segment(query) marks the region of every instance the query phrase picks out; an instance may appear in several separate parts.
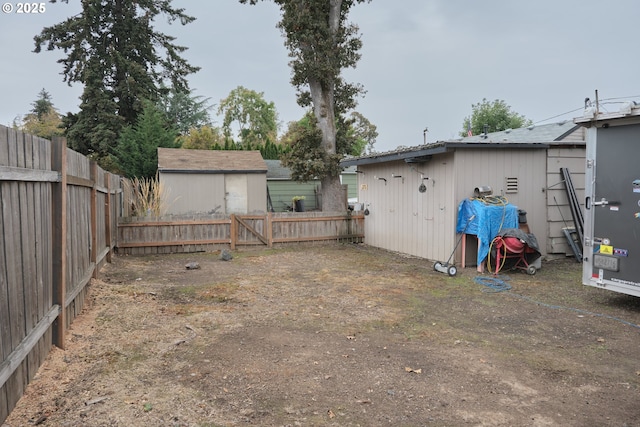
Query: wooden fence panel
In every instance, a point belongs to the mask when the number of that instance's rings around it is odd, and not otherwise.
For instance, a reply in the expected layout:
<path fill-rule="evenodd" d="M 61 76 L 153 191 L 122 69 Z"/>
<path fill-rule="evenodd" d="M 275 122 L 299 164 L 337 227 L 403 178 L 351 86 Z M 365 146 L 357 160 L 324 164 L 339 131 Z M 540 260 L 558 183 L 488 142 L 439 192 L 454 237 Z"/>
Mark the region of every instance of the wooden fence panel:
<path fill-rule="evenodd" d="M 231 241 L 230 234 L 231 222 L 228 216 L 219 215 L 202 219 L 184 219 L 172 217 L 155 218 L 128 218 L 118 223 L 118 252 L 133 255 L 172 253 L 184 253 L 208 251 L 229 247 Z"/>
<path fill-rule="evenodd" d="M 272 222 L 272 243 L 287 243 L 311 241 L 338 240 L 358 242 L 362 242 L 364 237 L 364 216 L 361 214 L 351 214 L 347 215 L 340 213 L 311 212 L 309 213 L 278 213 L 273 215 Z"/>
<path fill-rule="evenodd" d="M 3 272 L 4 286 L 0 308 L 6 310 L 2 317 L 0 326 L 2 334 L 1 338 L 3 353 L 3 360 L 7 360 L 10 355 L 20 342 L 19 332 L 23 326 L 21 322 L 21 316 L 15 313 L 22 289 L 18 286 L 19 278 L 19 254 L 15 249 L 21 250 L 19 235 L 16 231 L 18 213 L 16 204 L 19 203 L 18 196 L 18 182 L 10 181 L 0 183 L 0 191 L 2 207 L 3 238 L 4 254 Z M 21 364 L 13 373 L 3 386 L 3 406 L 13 407 L 18 399 L 9 392 L 18 389 L 19 397 L 22 393 L 24 385 L 20 382 L 25 367 Z M 3 152 L 3 159 L 8 167 L 17 167 L 16 140 L 16 133 L 4 131 L 2 144 L 5 145 Z M 7 413 L 6 409 L 1 413 Z"/>
<path fill-rule="evenodd" d="M 2 181 L 0 181 L 0 360 L 5 361 L 10 354 L 12 350 L 9 340 L 10 338 L 10 322 L 9 313 L 7 264 L 6 262 L 7 232 L 5 229 L 5 218 L 7 209 L 4 200 L 9 200 L 8 192 L 8 186 Z M 0 165 L 8 166 L 8 133 L 6 128 L 0 128 Z M 9 410 L 14 406 L 9 406 L 7 395 L 7 386 L 3 384 L 0 388 L 0 422 L 7 417 Z"/>
<path fill-rule="evenodd" d="M 0 420 L 4 420 L 47 355 L 52 343 L 50 312 L 52 304 L 51 281 L 52 276 L 51 257 L 51 198 L 50 183 L 54 176 L 51 172 L 51 153 L 48 141 L 6 128 L 0 127 L 0 290 L 0 368 Z"/>
<path fill-rule="evenodd" d="M 11 181 L 6 185 L 7 191 L 2 193 L 8 195 L 8 200 L 3 201 L 3 216 L 5 224 L 5 243 L 8 249 L 6 253 L 7 259 L 8 305 L 9 309 L 10 333 L 8 340 L 9 349 L 12 353 L 20 344 L 26 335 L 26 322 L 24 308 L 24 292 L 22 272 L 22 243 L 20 233 L 20 204 L 24 201 L 21 197 L 21 190 L 24 183 L 17 181 Z M 13 373 L 6 383 L 8 387 L 8 403 L 12 408 L 17 402 L 18 398 L 22 395 L 27 384 L 27 361 L 23 360 Z M 16 168 L 24 167 L 21 162 L 25 157 L 20 155 L 19 141 L 23 136 L 21 132 L 10 132 L 8 139 L 9 166 Z"/>
<path fill-rule="evenodd" d="M 96 247 L 92 234 L 92 213 L 96 207 L 92 204 L 92 195 L 93 185 L 91 169 L 91 162 L 85 157 L 71 149 L 67 149 L 67 213 L 67 256 L 66 263 L 67 267 L 65 308 L 66 312 L 66 327 L 68 327 L 76 316 L 80 314 L 84 305 L 85 290 L 86 286 L 93 274 L 95 266 L 91 259 L 91 250 Z"/>
<path fill-rule="evenodd" d="M 107 224 L 109 228 L 109 239 L 110 249 L 114 248 L 117 243 L 118 234 L 117 223 L 117 219 L 124 216 L 123 196 L 124 196 L 121 179 L 118 175 L 110 174 L 108 176 L 110 198 L 108 200 L 108 205 L 110 209 L 109 219 L 108 219 Z M 112 252 L 111 249 L 108 256 L 111 256 Z"/>
<path fill-rule="evenodd" d="M 237 232 L 234 238 L 236 245 L 258 245 L 269 244 L 265 234 L 268 227 L 268 215 L 236 215 L 234 220 L 239 222 L 236 228 Z"/>
<path fill-rule="evenodd" d="M 46 319 L 53 305 L 51 284 L 52 280 L 52 215 L 51 184 L 47 182 L 35 182 L 34 207 L 36 233 L 35 250 L 36 257 L 37 311 L 38 323 Z M 33 137 L 33 169 L 51 171 L 51 146 L 49 141 L 41 138 Z M 34 373 L 44 361 L 52 344 L 52 329 L 47 326 L 46 331 L 38 341 L 35 351 L 27 356 L 34 359 L 35 368 Z"/>
<path fill-rule="evenodd" d="M 99 268 L 105 255 L 105 250 L 107 247 L 106 240 L 106 214 L 105 210 L 107 191 L 104 184 L 105 180 L 106 172 L 98 168 L 96 163 L 93 163 L 92 176 L 94 183 L 94 187 L 92 191 L 92 200 L 95 204 L 92 209 L 91 228 L 93 239 L 95 246 L 92 243 L 92 255 L 91 259 Z M 98 268 L 95 268 L 93 274 L 97 277 Z"/>
<path fill-rule="evenodd" d="M 6 238 L 7 234 L 5 230 L 5 207 L 3 201 L 6 197 L 7 186 L 2 182 L 0 182 L 0 360 L 7 360 L 12 350 L 10 342 L 10 320 L 9 315 L 8 286 L 8 280 L 5 248 L 7 247 L 8 239 Z M 7 386 L 3 384 L 0 388 L 0 421 L 6 419 L 10 409 L 15 405 L 10 405 L 7 398 Z M 3 144 L 2 135 L 0 135 L 0 151 Z M 3 161 L 1 151 L 0 153 L 0 162 Z"/>
<path fill-rule="evenodd" d="M 337 241 L 362 242 L 364 238 L 364 215 L 360 214 L 355 215 L 340 213 L 304 212 L 300 213 L 272 213 L 264 215 L 224 215 L 216 219 L 194 219 L 188 220 L 169 218 L 128 218 L 118 223 L 118 253 L 133 255 L 207 251 L 229 248 L 234 249 L 238 246 L 249 245 L 266 245 L 321 241 Z"/>
<path fill-rule="evenodd" d="M 82 309 L 86 295 L 86 285 L 96 270 L 96 259 L 104 259 L 117 241 L 117 221 L 122 212 L 122 193 L 120 178 L 95 167 L 92 180 L 90 160 L 66 148 L 65 141 L 50 142 L 0 125 L 0 424 L 4 421 L 45 359 L 53 343 L 63 348 L 66 328 Z M 97 257 L 91 258 L 91 248 L 102 248 Z"/>

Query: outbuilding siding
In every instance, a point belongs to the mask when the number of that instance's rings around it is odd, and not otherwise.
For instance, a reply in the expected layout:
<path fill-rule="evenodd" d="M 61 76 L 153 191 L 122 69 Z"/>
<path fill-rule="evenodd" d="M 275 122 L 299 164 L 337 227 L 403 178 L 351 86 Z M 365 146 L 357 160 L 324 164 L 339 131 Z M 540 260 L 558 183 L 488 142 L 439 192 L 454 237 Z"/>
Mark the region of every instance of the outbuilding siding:
<path fill-rule="evenodd" d="M 248 208 L 247 213 L 267 212 L 267 192 L 266 173 L 264 174 L 247 174 L 247 204 Z"/>
<path fill-rule="evenodd" d="M 446 259 L 453 250 L 453 244 L 455 233 L 455 214 L 457 207 L 453 195 L 454 182 L 449 171 L 453 168 L 453 155 L 445 154 L 425 163 L 411 164 L 400 161 L 360 166 L 359 169 L 364 172 L 358 176 L 360 185 L 358 193 L 359 201 L 370 211 L 365 221 L 365 243 L 390 250 L 429 259 Z M 423 182 L 427 188 L 423 194 L 418 189 Z"/>
<path fill-rule="evenodd" d="M 239 214 L 256 213 L 265 213 L 267 209 L 267 185 L 266 180 L 267 166 L 259 151 L 190 150 L 180 149 L 158 148 L 158 169 L 160 181 L 167 193 L 165 198 L 168 214 L 192 214 L 235 213 Z"/>
<path fill-rule="evenodd" d="M 165 200 L 168 214 L 191 213 L 224 213 L 225 209 L 225 188 L 224 175 L 216 174 L 207 175 L 205 174 L 197 174 L 159 173 L 160 184 L 165 188 L 166 194 Z"/>
<path fill-rule="evenodd" d="M 507 202 L 527 212 L 527 221 L 530 232 L 537 236 L 542 240 L 546 233 L 546 199 L 545 195 L 546 179 L 545 173 L 546 167 L 546 153 L 544 149 L 465 149 L 456 151 L 456 170 L 458 174 L 458 180 L 456 184 L 456 196 L 458 201 L 474 196 L 474 188 L 489 185 L 496 196 L 503 196 Z M 506 184 L 507 178 L 515 178 L 517 182 L 517 192 L 510 192 Z M 546 254 L 545 248 L 541 248 L 541 253 Z"/>
<path fill-rule="evenodd" d="M 575 191 L 584 212 L 585 186 L 585 162 L 586 150 L 584 146 L 577 147 L 566 147 L 552 148 L 548 149 L 547 168 L 546 198 L 548 222 L 548 238 L 546 247 L 547 253 L 565 253 L 569 255 L 573 255 L 562 229 L 567 226 L 572 227 L 574 226 L 565 185 L 560 171 L 561 167 L 568 168 L 570 172 Z"/>

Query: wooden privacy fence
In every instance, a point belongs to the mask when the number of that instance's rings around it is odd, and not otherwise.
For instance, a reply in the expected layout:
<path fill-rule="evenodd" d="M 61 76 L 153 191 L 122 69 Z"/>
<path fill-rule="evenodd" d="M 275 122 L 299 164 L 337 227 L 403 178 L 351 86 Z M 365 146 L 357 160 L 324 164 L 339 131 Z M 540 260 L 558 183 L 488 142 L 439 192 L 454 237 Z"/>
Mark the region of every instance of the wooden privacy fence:
<path fill-rule="evenodd" d="M 63 348 L 66 329 L 83 308 L 87 285 L 104 263 L 109 261 L 117 238 L 117 221 L 121 213 L 121 177 L 105 172 L 87 158 L 67 148 L 64 140 L 60 139 L 53 142 L 0 126 L 0 424 L 4 421 L 47 356 L 52 344 Z"/>
<path fill-rule="evenodd" d="M 334 240 L 354 242 L 362 242 L 364 238 L 364 218 L 363 214 L 314 212 L 302 212 L 300 213 L 270 213 L 262 215 L 221 215 L 213 217 L 185 219 L 175 218 L 126 218 L 118 224 L 118 252 L 126 254 L 149 254 L 205 251 L 223 248 L 233 249 L 242 245 L 265 245 L 271 247 L 275 244 L 280 244 Z"/>

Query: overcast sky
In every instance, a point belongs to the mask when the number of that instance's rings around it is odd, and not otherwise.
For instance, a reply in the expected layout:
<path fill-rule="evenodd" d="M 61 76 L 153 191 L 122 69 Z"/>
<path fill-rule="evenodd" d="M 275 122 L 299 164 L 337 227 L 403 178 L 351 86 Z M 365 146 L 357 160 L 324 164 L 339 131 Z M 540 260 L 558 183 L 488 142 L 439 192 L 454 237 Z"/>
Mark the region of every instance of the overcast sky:
<path fill-rule="evenodd" d="M 356 109 L 378 127 L 377 151 L 393 150 L 399 146 L 415 146 L 423 143 L 423 130 L 428 127 L 427 142 L 457 138 L 465 118 L 471 114 L 471 106 L 484 98 L 504 100 L 514 111 L 539 124 L 574 118 L 579 115 L 586 96 L 594 100 L 597 89 L 601 100 L 640 99 L 640 57 L 637 46 L 640 3 L 636 0 L 535 0 L 374 0 L 368 4 L 355 5 L 348 17 L 360 27 L 364 45 L 357 69 L 344 72 L 348 81 L 361 83 L 367 92 Z M 186 26 L 158 24 L 180 44 L 189 48 L 184 56 L 201 70 L 189 79 L 194 94 L 209 98 L 215 105 L 238 85 L 263 93 L 267 102 L 274 102 L 284 131 L 288 122 L 300 119 L 304 111 L 296 104 L 295 91 L 291 86 L 287 52 L 278 28 L 279 9 L 269 1 L 254 6 L 242 5 L 236 0 L 174 0 L 173 7 L 182 7 L 198 20 Z M 15 11 L 0 14 L 0 124 L 10 125 L 14 117 L 28 113 L 42 87 L 52 95 L 54 106 L 62 113 L 77 112 L 82 88 L 76 84 L 71 87 L 62 82 L 61 65 L 55 62 L 64 55 L 60 51 L 33 53 L 33 37 L 44 27 L 56 24 L 80 11 L 79 0 L 46 5 L 43 14 L 16 14 L 17 2 L 9 2 Z M 609 104 L 608 109 L 617 110 L 616 104 Z"/>

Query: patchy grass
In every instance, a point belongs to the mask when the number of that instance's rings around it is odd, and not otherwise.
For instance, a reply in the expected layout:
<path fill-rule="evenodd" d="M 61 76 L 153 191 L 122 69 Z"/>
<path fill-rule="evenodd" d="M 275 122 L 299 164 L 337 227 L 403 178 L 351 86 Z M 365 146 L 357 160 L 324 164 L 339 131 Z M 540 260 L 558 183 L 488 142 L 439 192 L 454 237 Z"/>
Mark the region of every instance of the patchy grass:
<path fill-rule="evenodd" d="M 363 425 L 564 425 L 639 425 L 637 402 L 640 380 L 637 353 L 639 330 L 612 318 L 640 324 L 640 302 L 580 285 L 580 265 L 564 260 L 547 264 L 534 276 L 508 271 L 511 290 L 491 293 L 473 280 L 479 274 L 473 269 L 460 270 L 455 278 L 434 271 L 430 263 L 360 245 L 330 244 L 268 249 L 258 247 L 234 252 L 232 262 L 220 261 L 217 253 L 143 257 L 119 257 L 105 269 L 103 279 L 92 286 L 93 302 L 72 325 L 73 334 L 65 351 L 51 351 L 51 358 L 7 422 L 13 426 L 45 416 L 49 425 L 125 425 L 135 427 L 154 425 L 198 426 L 283 425 L 354 426 Z M 186 270 L 183 266 L 189 261 L 199 262 L 202 269 Z M 87 406 L 89 399 L 104 396 L 109 399 Z"/>

